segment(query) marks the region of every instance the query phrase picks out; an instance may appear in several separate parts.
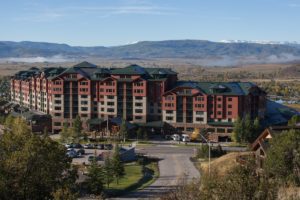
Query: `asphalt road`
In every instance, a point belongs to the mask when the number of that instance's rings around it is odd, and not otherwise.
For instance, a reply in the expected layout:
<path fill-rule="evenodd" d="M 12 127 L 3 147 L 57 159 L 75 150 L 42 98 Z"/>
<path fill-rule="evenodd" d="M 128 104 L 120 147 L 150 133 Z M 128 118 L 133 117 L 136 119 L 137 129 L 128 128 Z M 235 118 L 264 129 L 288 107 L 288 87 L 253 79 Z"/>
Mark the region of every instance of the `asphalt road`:
<path fill-rule="evenodd" d="M 153 199 L 157 198 L 166 192 L 175 187 L 183 182 L 190 181 L 195 178 L 199 178 L 200 174 L 193 164 L 189 159 L 194 153 L 194 148 L 180 147 L 173 145 L 156 145 L 154 146 L 146 146 L 143 148 L 137 148 L 137 152 L 144 153 L 149 156 L 160 158 L 159 165 L 160 175 L 158 179 L 154 183 L 142 190 L 136 191 L 122 197 L 114 198 L 115 200 L 120 199 L 118 200 L 147 199 Z"/>

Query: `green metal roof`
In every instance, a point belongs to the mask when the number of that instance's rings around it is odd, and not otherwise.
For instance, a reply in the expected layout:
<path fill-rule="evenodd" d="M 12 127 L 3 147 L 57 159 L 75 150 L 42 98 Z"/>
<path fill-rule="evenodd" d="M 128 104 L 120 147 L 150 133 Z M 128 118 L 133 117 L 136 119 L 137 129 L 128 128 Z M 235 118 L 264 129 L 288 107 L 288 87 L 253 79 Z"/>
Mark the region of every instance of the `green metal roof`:
<path fill-rule="evenodd" d="M 172 90 L 179 87 L 185 87 L 197 89 L 201 91 L 206 94 L 211 95 L 248 95 L 250 91 L 250 87 L 251 88 L 256 85 L 250 82 L 203 82 L 183 81 L 178 81 L 171 91 Z"/>
<path fill-rule="evenodd" d="M 80 68 L 97 68 L 97 65 L 90 63 L 86 61 L 84 61 L 80 63 L 73 66 L 73 67 Z"/>
<path fill-rule="evenodd" d="M 142 75 L 147 73 L 147 71 L 142 67 L 138 65 L 132 65 L 128 66 L 124 68 L 113 69 L 111 73 L 113 74 L 124 75 Z"/>

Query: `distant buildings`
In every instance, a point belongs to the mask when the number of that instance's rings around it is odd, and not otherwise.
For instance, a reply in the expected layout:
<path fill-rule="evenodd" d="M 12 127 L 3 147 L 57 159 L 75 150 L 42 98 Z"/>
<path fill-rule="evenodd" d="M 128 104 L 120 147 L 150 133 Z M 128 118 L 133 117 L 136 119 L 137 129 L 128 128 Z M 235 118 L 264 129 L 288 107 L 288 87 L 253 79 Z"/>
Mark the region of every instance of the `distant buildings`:
<path fill-rule="evenodd" d="M 11 79 L 11 98 L 13 102 L 32 109 L 52 115 L 52 130 L 56 132 L 60 131 L 65 123 L 71 125 L 74 118 L 79 115 L 83 121 L 84 128 L 89 129 L 89 121 L 100 121 L 115 117 L 124 118 L 128 121 L 142 125 L 158 124 L 162 126 L 166 123 L 180 131 L 190 132 L 197 128 L 207 128 L 213 140 L 226 140 L 232 131 L 232 125 L 238 116 L 243 116 L 248 113 L 253 117 L 264 117 L 266 105 L 266 93 L 254 84 L 247 82 L 230 82 L 226 83 L 178 81 L 176 72 L 166 68 L 144 68 L 134 64 L 124 68 L 100 68 L 86 61 L 69 68 L 46 68 L 41 70 L 34 68 L 16 73 Z M 159 127 L 155 127 L 157 131 Z"/>

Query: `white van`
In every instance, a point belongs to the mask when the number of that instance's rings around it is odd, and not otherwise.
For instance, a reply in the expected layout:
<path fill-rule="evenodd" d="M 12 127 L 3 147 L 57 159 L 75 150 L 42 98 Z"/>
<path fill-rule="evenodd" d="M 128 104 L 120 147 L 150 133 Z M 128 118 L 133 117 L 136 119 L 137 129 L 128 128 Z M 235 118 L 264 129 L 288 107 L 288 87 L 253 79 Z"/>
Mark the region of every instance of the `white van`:
<path fill-rule="evenodd" d="M 173 140 L 176 141 L 180 141 L 180 135 L 178 134 L 173 134 L 172 137 Z"/>
<path fill-rule="evenodd" d="M 190 142 L 190 136 L 186 134 L 183 134 L 181 138 L 183 142 Z"/>

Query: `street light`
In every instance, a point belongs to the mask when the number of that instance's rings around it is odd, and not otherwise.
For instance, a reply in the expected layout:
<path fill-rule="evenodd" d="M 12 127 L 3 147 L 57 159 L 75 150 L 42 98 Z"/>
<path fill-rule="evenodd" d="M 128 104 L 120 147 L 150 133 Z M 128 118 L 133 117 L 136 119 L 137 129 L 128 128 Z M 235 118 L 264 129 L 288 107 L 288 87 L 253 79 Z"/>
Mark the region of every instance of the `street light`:
<path fill-rule="evenodd" d="M 209 170 L 209 177 L 210 175 L 210 171 L 211 157 L 211 146 L 210 148 L 211 144 L 210 146 L 210 141 L 205 138 L 201 133 L 198 134 L 208 143 L 209 149 L 209 168 L 208 166 Z"/>

